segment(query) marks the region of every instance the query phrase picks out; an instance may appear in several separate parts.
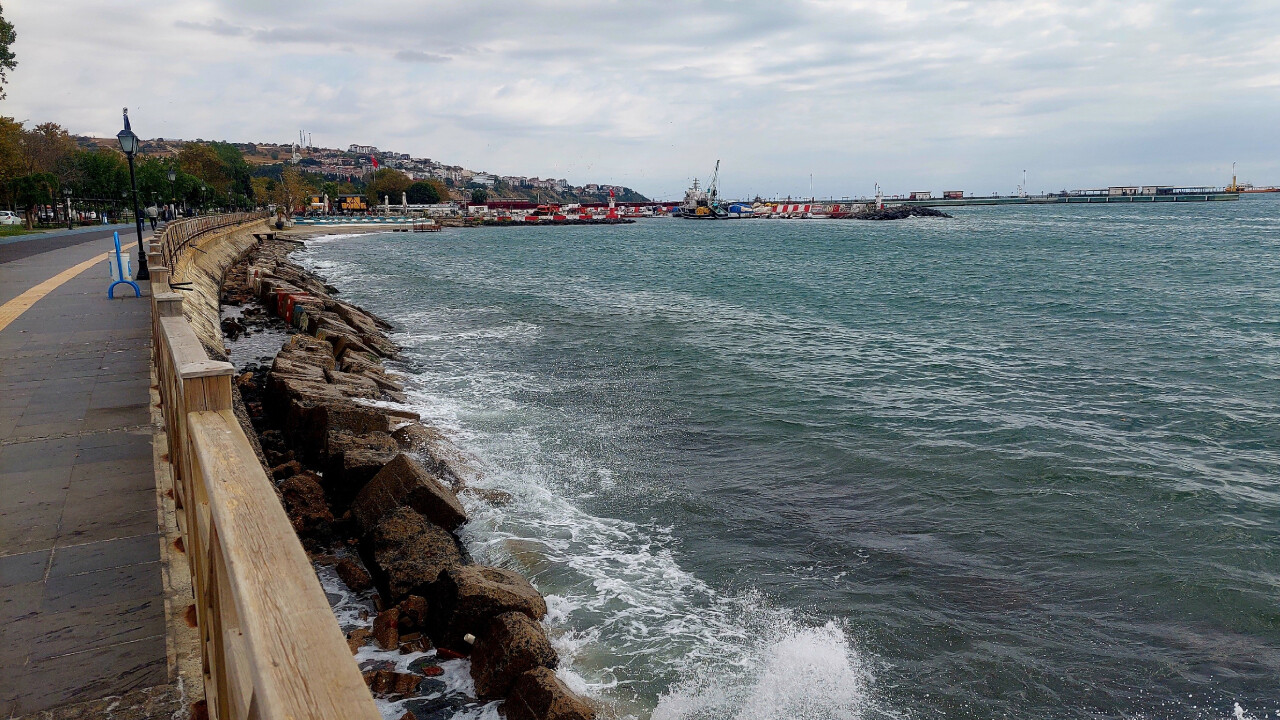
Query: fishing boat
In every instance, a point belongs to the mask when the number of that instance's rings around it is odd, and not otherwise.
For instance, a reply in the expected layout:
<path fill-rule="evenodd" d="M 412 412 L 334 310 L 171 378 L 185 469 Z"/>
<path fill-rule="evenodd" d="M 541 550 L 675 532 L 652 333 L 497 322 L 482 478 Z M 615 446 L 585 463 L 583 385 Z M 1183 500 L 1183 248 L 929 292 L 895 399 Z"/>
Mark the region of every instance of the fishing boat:
<path fill-rule="evenodd" d="M 698 181 L 695 177 L 691 188 L 687 190 L 683 201 L 679 207 L 679 216 L 688 219 L 723 219 L 729 216 L 727 211 L 719 205 L 717 185 L 720 160 L 717 160 L 712 179 L 706 190 L 700 189 Z"/>

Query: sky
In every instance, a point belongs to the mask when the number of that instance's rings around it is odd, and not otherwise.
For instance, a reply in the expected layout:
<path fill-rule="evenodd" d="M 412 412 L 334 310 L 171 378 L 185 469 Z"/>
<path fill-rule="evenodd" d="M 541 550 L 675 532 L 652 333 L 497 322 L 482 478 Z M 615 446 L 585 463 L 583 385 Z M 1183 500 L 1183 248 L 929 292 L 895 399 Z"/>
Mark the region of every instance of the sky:
<path fill-rule="evenodd" d="M 477 2 L 202 0 L 6 0 L 2 14 L 15 25 L 17 59 L 0 113 L 33 123 L 55 120 L 77 134 L 115 135 L 125 105 L 140 136 L 249 142 L 291 142 L 305 129 L 319 147 L 367 144 L 488 172 L 628 185 L 652 197 L 677 199 L 695 176 L 705 182 L 720 159 L 720 189 L 725 197 L 866 196 L 879 184 L 889 194 L 916 190 L 1013 193 L 1026 170 L 1029 192 L 1129 184 L 1226 185 L 1236 161 L 1241 181 L 1280 185 L 1280 13 L 1274 0 L 1140 0 L 688 2 L 481 0 Z"/>

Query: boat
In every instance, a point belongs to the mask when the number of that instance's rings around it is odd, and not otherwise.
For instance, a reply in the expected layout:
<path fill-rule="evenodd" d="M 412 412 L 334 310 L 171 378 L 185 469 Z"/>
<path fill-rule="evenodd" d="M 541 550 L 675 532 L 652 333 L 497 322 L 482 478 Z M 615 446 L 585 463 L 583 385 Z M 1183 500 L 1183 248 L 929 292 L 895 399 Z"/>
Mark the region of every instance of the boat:
<path fill-rule="evenodd" d="M 700 189 L 698 181 L 695 177 L 691 188 L 687 190 L 683 201 L 679 206 L 679 216 L 686 219 L 724 219 L 730 216 L 728 212 L 720 206 L 717 191 L 718 172 L 720 161 L 717 160 L 713 177 L 706 191 Z"/>

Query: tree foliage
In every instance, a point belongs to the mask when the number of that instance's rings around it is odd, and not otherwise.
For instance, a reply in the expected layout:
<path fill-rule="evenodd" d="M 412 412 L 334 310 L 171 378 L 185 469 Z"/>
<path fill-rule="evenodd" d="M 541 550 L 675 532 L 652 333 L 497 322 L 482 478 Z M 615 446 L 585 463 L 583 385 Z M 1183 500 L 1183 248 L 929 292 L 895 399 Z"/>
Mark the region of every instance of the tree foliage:
<path fill-rule="evenodd" d="M 424 181 L 418 181 L 410 185 L 407 190 L 407 198 L 410 203 L 415 204 L 432 204 L 439 203 L 442 198 L 440 191 L 434 184 Z"/>
<path fill-rule="evenodd" d="M 2 6 L 0 8 L 0 99 L 6 99 L 6 93 L 3 86 L 8 83 L 8 72 L 14 70 L 17 64 L 16 57 L 11 47 L 16 40 L 16 33 L 12 24 L 4 19 Z"/>
<path fill-rule="evenodd" d="M 371 207 L 382 203 L 383 196 L 387 197 L 391 203 L 398 204 L 402 193 L 406 192 L 412 183 L 411 179 L 401 171 L 388 168 L 376 170 L 369 178 L 366 188 L 366 196 Z"/>
<path fill-rule="evenodd" d="M 488 194 L 486 190 L 482 188 L 475 188 L 471 194 L 471 202 L 474 204 L 484 204 L 488 199 Z"/>

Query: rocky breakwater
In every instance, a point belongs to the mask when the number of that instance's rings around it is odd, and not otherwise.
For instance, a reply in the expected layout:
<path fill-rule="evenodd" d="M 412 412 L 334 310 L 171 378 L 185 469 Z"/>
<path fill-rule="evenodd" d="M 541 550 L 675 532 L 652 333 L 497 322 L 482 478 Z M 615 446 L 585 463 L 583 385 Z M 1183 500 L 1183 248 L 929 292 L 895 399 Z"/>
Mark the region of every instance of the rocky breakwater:
<path fill-rule="evenodd" d="M 926 207 L 895 205 L 897 206 L 888 206 L 878 209 L 873 207 L 848 215 L 849 219 L 866 220 L 900 220 L 912 217 L 925 217 L 952 218 L 953 216 L 941 211 Z"/>
<path fill-rule="evenodd" d="M 391 702 L 424 695 L 428 678 L 445 673 L 438 664 L 449 658 L 469 658 L 475 696 L 480 701 L 500 700 L 509 720 L 583 720 L 594 717 L 593 709 L 554 674 L 558 659 L 540 623 L 548 611 L 544 599 L 525 577 L 508 569 L 472 564 L 456 533 L 469 517 L 457 494 L 465 491 L 462 455 L 413 413 L 393 407 L 405 400 L 400 382 L 381 363 L 398 352 L 385 333 L 391 326 L 369 311 L 334 298 L 335 289 L 286 259 L 294 244 L 268 240 L 228 273 L 223 285 L 222 302 L 244 307 L 239 317 L 222 322 L 229 339 L 255 324 L 283 323 L 293 332 L 270 366 L 249 368 L 237 380 L 251 426 L 261 440 L 264 458 L 297 534 L 319 564 L 329 563 L 353 592 L 375 592 L 371 627 L 353 628 L 347 635 L 354 655 L 369 645 L 422 657 L 404 668 L 370 665 L 365 675 L 375 695 Z M 404 718 L 446 717 L 454 706 L 406 701 L 392 708 Z"/>

